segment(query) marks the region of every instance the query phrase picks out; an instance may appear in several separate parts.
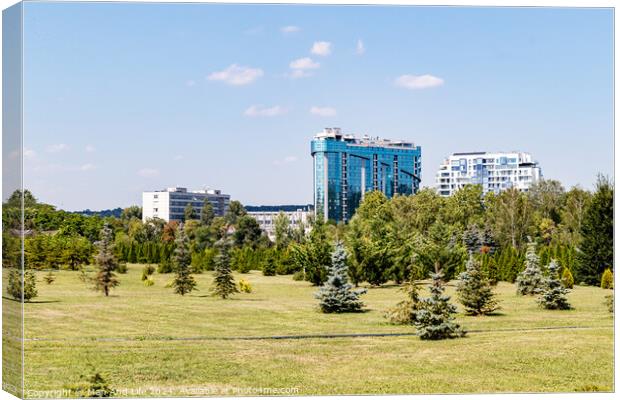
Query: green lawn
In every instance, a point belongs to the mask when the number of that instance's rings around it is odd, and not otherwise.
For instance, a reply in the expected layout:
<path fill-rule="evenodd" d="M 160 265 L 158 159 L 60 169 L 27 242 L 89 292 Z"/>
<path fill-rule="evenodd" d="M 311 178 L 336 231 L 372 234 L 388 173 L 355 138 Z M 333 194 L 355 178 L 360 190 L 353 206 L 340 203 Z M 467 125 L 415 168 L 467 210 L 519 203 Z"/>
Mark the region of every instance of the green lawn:
<path fill-rule="evenodd" d="M 266 340 L 223 340 L 224 337 L 351 333 L 414 333 L 413 327 L 387 325 L 383 312 L 405 296 L 394 286 L 371 288 L 363 297 L 369 312 L 356 314 L 330 315 L 318 313 L 313 293 L 317 290 L 306 282 L 295 282 L 288 276 L 264 277 L 258 272 L 240 275 L 252 284 L 255 292 L 225 300 L 209 297 L 210 273 L 195 275 L 200 291 L 181 297 L 165 286 L 173 276 L 154 274 L 155 286 L 145 288 L 140 280 L 141 265 L 130 265 L 128 274 L 120 275 L 122 284 L 107 298 L 89 288 L 76 272 L 60 271 L 54 284 L 48 285 L 41 280 L 45 272 L 38 275 L 39 296 L 25 307 L 25 373 L 26 395 L 41 397 L 40 390 L 59 390 L 69 384 L 83 381 L 81 375 L 99 371 L 120 395 L 273 394 L 260 388 L 291 389 L 283 394 L 440 393 L 482 392 L 613 391 L 613 318 L 604 305 L 604 296 L 610 292 L 591 287 L 576 287 L 570 296 L 574 311 L 546 311 L 539 308 L 533 298 L 516 296 L 513 284 L 500 283 L 497 288 L 503 308 L 498 315 L 482 317 L 457 316 L 463 327 L 472 331 L 466 338 L 434 342 L 421 341 L 416 336 Z"/>

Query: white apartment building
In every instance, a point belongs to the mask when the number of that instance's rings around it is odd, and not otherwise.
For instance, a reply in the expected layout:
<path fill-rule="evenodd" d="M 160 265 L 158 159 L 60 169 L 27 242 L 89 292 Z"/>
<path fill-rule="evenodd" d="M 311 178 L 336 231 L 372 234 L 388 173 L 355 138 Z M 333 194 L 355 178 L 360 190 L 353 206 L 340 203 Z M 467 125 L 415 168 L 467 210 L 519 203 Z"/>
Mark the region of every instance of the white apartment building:
<path fill-rule="evenodd" d="M 537 161 L 533 160 L 531 154 L 524 152 L 469 152 L 467 153 L 454 153 L 443 161 L 436 175 L 436 186 L 438 194 L 442 196 L 450 196 L 457 190 L 468 184 L 481 184 L 484 193 L 491 192 L 497 193 L 513 187 L 526 192 L 532 184 L 542 178 L 542 173 Z"/>
<path fill-rule="evenodd" d="M 187 205 L 191 204 L 197 216 L 199 216 L 206 197 L 211 203 L 216 216 L 223 216 L 228 209 L 230 201 L 230 195 L 222 194 L 220 190 L 213 190 L 209 189 L 193 191 L 189 191 L 185 188 L 181 187 L 172 187 L 163 190 L 155 191 L 143 192 L 142 197 L 142 211 L 143 221 L 153 218 L 159 218 L 167 221 L 182 221 L 184 218 L 184 212 Z"/>
<path fill-rule="evenodd" d="M 306 208 L 299 208 L 293 211 L 289 210 L 276 210 L 275 207 L 263 207 L 268 210 L 260 210 L 261 207 L 249 207 L 248 214 L 256 219 L 260 227 L 268 236 L 272 241 L 275 240 L 275 221 L 280 212 L 284 213 L 288 218 L 290 222 L 290 229 L 292 230 L 296 229 L 300 224 L 304 224 L 305 228 L 305 232 L 309 232 L 309 221 L 310 215 L 313 215 L 313 210 Z"/>

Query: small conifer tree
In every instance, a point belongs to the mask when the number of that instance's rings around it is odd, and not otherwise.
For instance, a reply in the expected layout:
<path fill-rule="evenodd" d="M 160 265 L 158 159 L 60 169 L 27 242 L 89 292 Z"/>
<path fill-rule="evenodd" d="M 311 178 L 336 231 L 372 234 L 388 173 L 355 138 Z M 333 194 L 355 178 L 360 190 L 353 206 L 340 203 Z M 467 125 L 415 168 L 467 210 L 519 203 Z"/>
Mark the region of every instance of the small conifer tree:
<path fill-rule="evenodd" d="M 560 267 L 556 261 L 557 260 L 552 260 L 548 266 L 549 275 L 545 280 L 544 288 L 538 299 L 540 306 L 546 309 L 559 310 L 566 310 L 571 308 L 565 295 L 569 292 L 569 289 L 565 288 L 560 281 L 559 272 Z"/>
<path fill-rule="evenodd" d="M 22 283 L 22 277 L 19 269 L 11 268 L 8 275 L 7 292 L 15 299 L 21 301 L 23 295 L 23 299 L 26 303 L 39 294 L 36 288 L 36 278 L 34 272 L 31 270 L 25 270 L 23 276 L 23 286 Z"/>
<path fill-rule="evenodd" d="M 325 313 L 332 313 L 355 312 L 361 311 L 364 305 L 359 296 L 367 291 L 365 289 L 359 290 L 354 290 L 353 285 L 349 284 L 348 269 L 346 262 L 346 252 L 342 243 L 338 241 L 332 254 L 331 265 L 328 266 L 327 271 L 328 275 L 327 280 L 315 295 L 318 300 L 321 311 Z"/>
<path fill-rule="evenodd" d="M 113 233 L 109 224 L 105 224 L 101 231 L 100 236 L 101 240 L 98 242 L 99 252 L 95 259 L 98 267 L 98 271 L 93 279 L 95 284 L 95 290 L 99 290 L 103 292 L 105 296 L 109 295 L 110 290 L 120 284 L 114 272 L 119 265 L 113 250 Z"/>
<path fill-rule="evenodd" d="M 268 251 L 265 261 L 263 265 L 262 272 L 264 276 L 275 276 L 276 274 L 276 261 L 275 256 L 273 251 L 269 250 Z"/>
<path fill-rule="evenodd" d="M 613 289 L 614 280 L 612 271 L 608 268 L 603 272 L 601 280 L 601 288 L 606 289 Z"/>
<path fill-rule="evenodd" d="M 474 315 L 483 315 L 488 314 L 498 309 L 498 303 L 493 292 L 490 284 L 487 278 L 485 278 L 481 270 L 481 265 L 474 257 L 471 252 L 466 265 L 466 270 L 459 275 L 460 280 L 457 287 L 457 292 L 460 302 L 464 307 L 467 314 Z"/>
<path fill-rule="evenodd" d="M 444 285 L 442 280 L 443 276 L 440 270 L 432 274 L 432 282 L 429 287 L 430 297 L 421 299 L 419 310 L 416 315 L 415 325 L 419 336 L 422 340 L 436 340 L 460 337 L 464 336 L 466 332 L 454 320 L 453 314 L 457 312 L 456 307 L 449 302 L 450 297 L 444 294 Z"/>
<path fill-rule="evenodd" d="M 386 312 L 385 316 L 391 324 L 399 324 L 403 325 L 408 324 L 414 324 L 418 310 L 420 306 L 420 300 L 417 286 L 415 282 L 411 279 L 402 290 L 405 291 L 407 298 L 399 303 L 393 308 Z"/>
<path fill-rule="evenodd" d="M 517 294 L 524 295 L 531 295 L 538 294 L 542 288 L 543 282 L 543 278 L 540 266 L 539 256 L 536 253 L 536 243 L 530 242 L 527 247 L 525 265 L 525 269 L 518 275 L 516 280 L 517 286 Z"/>
<path fill-rule="evenodd" d="M 191 257 L 189 249 L 189 240 L 185 232 L 184 228 L 180 227 L 175 241 L 176 247 L 173 256 L 173 264 L 176 274 L 175 278 L 172 284 L 176 293 L 183 296 L 195 289 L 196 283 L 190 271 Z"/>
<path fill-rule="evenodd" d="M 211 290 L 214 295 L 225 299 L 234 293 L 238 293 L 239 291 L 233 277 L 231 266 L 230 245 L 230 239 L 226 238 L 221 238 L 215 245 L 218 251 L 218 252 L 214 259 L 214 265 L 215 263 L 213 286 Z"/>
<path fill-rule="evenodd" d="M 570 269 L 566 268 L 565 267 L 563 272 L 561 280 L 564 287 L 571 289 L 574 287 L 574 279 Z"/>

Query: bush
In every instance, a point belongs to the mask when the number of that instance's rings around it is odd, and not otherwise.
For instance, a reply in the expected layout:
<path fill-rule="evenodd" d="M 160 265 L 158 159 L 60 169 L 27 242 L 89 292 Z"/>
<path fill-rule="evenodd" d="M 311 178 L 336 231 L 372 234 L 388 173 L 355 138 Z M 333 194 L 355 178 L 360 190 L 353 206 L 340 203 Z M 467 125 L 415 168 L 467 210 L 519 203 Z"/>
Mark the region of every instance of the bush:
<path fill-rule="evenodd" d="M 564 268 L 564 271 L 563 271 L 561 280 L 564 287 L 571 289 L 574 287 L 574 280 L 573 276 L 571 272 L 568 268 Z"/>
<path fill-rule="evenodd" d="M 240 279 L 239 284 L 239 291 L 243 293 L 252 293 L 252 288 L 251 284 L 247 281 L 243 279 Z"/>
<path fill-rule="evenodd" d="M 157 272 L 162 274 L 169 273 L 173 272 L 173 266 L 170 259 L 165 259 L 159 262 L 157 269 Z"/>
<path fill-rule="evenodd" d="M 144 286 L 148 287 L 153 286 L 155 282 L 154 281 L 152 277 L 149 276 L 145 278 L 147 279 L 143 279 L 143 282 Z"/>
<path fill-rule="evenodd" d="M 48 274 L 46 274 L 43 278 L 44 280 L 48 285 L 53 283 L 55 280 L 55 276 L 51 270 L 50 270 Z"/>
<path fill-rule="evenodd" d="M 106 380 L 99 372 L 96 372 L 86 380 L 88 382 L 70 385 L 66 385 L 63 387 L 71 393 L 70 397 L 79 398 L 92 398 L 96 397 L 101 398 L 113 397 L 115 395 L 115 391 L 110 388 Z M 85 376 L 81 376 L 82 380 Z"/>
<path fill-rule="evenodd" d="M 613 289 L 614 284 L 614 280 L 612 271 L 608 268 L 607 268 L 602 275 L 601 282 L 601 288 L 606 289 Z"/>
<path fill-rule="evenodd" d="M 24 301 L 28 301 L 37 296 L 38 293 L 36 287 L 36 278 L 34 272 L 30 270 L 26 270 L 24 274 L 23 293 L 22 292 L 21 272 L 16 269 L 11 269 L 8 276 L 7 292 L 15 299 L 21 301 L 23 296 Z"/>
<path fill-rule="evenodd" d="M 116 269 L 116 272 L 123 274 L 127 273 L 128 269 L 127 264 L 125 263 L 119 263 Z"/>
<path fill-rule="evenodd" d="M 141 280 L 144 281 L 148 280 L 151 274 L 152 275 L 155 271 L 155 267 L 149 264 L 148 264 L 144 266 L 142 272 Z"/>
<path fill-rule="evenodd" d="M 301 281 L 305 280 L 305 276 L 303 272 L 304 271 L 298 271 L 293 274 L 292 279 L 295 281 Z"/>
<path fill-rule="evenodd" d="M 613 313 L 614 311 L 614 295 L 612 294 L 605 296 L 605 303 L 610 313 Z"/>
<path fill-rule="evenodd" d="M 263 265 L 262 271 L 264 276 L 272 276 L 276 275 L 276 262 L 274 254 L 270 251 L 267 255 L 265 261 Z"/>

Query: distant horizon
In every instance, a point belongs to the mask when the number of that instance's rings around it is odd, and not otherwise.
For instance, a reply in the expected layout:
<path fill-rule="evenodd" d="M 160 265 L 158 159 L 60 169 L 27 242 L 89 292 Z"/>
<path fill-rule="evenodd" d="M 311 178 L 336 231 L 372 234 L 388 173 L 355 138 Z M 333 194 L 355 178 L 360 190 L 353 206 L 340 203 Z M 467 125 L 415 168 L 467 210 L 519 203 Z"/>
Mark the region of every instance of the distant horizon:
<path fill-rule="evenodd" d="M 432 187 L 440 163 L 453 152 L 512 149 L 530 153 L 540 164 L 544 178 L 560 181 L 567 189 L 576 185 L 591 190 L 599 172 L 613 178 L 613 9 L 547 8 L 275 5 L 172 3 L 32 3 L 24 3 L 24 184 L 40 200 L 66 210 L 98 210 L 141 204 L 141 192 L 178 185 L 194 189 L 207 186 L 220 190 L 245 204 L 313 204 L 313 171 L 309 141 L 324 127 L 341 127 L 344 132 L 413 142 L 422 148 L 422 187 Z"/>

